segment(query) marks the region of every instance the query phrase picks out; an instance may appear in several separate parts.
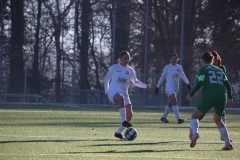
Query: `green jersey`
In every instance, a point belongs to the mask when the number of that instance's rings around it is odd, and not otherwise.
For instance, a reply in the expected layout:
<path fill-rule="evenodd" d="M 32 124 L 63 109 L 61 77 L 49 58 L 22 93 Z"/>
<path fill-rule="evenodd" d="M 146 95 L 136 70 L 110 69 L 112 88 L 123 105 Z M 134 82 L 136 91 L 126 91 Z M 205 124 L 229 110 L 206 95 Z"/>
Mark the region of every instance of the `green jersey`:
<path fill-rule="evenodd" d="M 225 66 L 221 65 L 223 66 L 218 66 L 221 70 L 222 68 L 222 70 L 226 75 L 226 70 Z"/>
<path fill-rule="evenodd" d="M 225 66 L 221 65 L 223 66 L 216 66 L 219 67 L 221 70 L 222 68 L 222 70 L 226 75 L 226 70 Z M 195 81 L 195 86 L 197 84 L 198 80 L 198 76 L 195 77 L 197 77 Z"/>
<path fill-rule="evenodd" d="M 228 98 L 232 98 L 232 94 L 231 87 L 230 83 L 229 83 L 225 74 L 222 69 L 222 68 L 216 66 L 210 65 L 206 65 L 202 67 L 201 67 L 198 72 L 198 80 L 197 84 L 194 88 L 190 94 L 190 96 L 193 96 L 197 90 L 198 90 L 202 87 L 201 91 L 204 96 L 209 96 L 217 98 L 223 98 L 223 96 L 225 96 L 226 91 L 225 87 L 227 88 Z M 224 68 L 225 70 L 225 67 Z"/>

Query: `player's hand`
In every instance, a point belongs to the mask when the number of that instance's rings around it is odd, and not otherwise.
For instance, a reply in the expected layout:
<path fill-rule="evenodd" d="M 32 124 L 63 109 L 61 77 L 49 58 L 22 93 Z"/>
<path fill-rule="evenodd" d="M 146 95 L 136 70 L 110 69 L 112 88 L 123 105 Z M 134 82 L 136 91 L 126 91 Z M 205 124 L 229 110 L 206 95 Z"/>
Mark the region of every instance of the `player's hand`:
<path fill-rule="evenodd" d="M 186 97 L 187 100 L 190 100 L 191 98 L 190 94 L 189 93 Z"/>
<path fill-rule="evenodd" d="M 228 99 L 229 106 L 231 106 L 233 102 L 233 99 Z"/>
<path fill-rule="evenodd" d="M 155 90 L 155 94 L 158 95 L 158 88 L 156 86 Z"/>
<path fill-rule="evenodd" d="M 149 84 L 146 86 L 146 89 L 150 89 L 151 88 Z"/>

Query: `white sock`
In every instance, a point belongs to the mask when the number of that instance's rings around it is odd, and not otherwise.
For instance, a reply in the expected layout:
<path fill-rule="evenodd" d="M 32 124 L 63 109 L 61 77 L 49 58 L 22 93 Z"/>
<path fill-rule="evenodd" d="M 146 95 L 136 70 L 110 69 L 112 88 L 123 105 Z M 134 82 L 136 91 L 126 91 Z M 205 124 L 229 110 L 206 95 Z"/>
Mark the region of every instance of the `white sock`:
<path fill-rule="evenodd" d="M 230 141 L 227 128 L 226 127 L 222 127 L 224 128 L 219 129 L 219 131 L 221 135 L 221 136 L 224 140 L 226 145 L 229 145 L 230 143 Z"/>
<path fill-rule="evenodd" d="M 122 123 L 121 123 L 116 133 L 118 133 L 118 134 L 122 132 L 122 131 L 126 128 L 122 126 Z"/>
<path fill-rule="evenodd" d="M 161 118 L 166 118 L 168 114 L 169 113 L 171 108 L 167 105 L 165 108 L 164 112 Z"/>
<path fill-rule="evenodd" d="M 174 113 L 177 120 L 181 119 L 178 108 L 177 106 L 172 106 L 172 109 Z"/>
<path fill-rule="evenodd" d="M 121 118 L 122 122 L 127 121 L 126 119 L 126 115 L 125 108 L 120 108 L 119 111 Z"/>
<path fill-rule="evenodd" d="M 192 119 L 190 122 L 190 128 L 192 129 L 193 135 L 196 133 L 198 133 L 199 124 L 199 120 L 197 119 Z"/>
<path fill-rule="evenodd" d="M 222 123 L 223 122 L 226 126 L 226 117 L 225 116 L 221 116 Z"/>

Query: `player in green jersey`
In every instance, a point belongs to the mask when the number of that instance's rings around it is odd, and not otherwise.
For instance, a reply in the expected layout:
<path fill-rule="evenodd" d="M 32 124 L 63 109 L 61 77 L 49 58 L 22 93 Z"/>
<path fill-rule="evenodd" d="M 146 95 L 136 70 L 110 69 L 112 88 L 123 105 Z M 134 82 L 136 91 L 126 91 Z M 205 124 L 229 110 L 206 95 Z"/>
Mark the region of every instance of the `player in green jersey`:
<path fill-rule="evenodd" d="M 190 93 L 186 97 L 189 101 L 193 95 L 202 87 L 202 96 L 192 114 L 190 125 L 190 131 L 189 138 L 191 139 L 190 146 L 192 149 L 196 144 L 196 142 L 199 137 L 198 131 L 199 125 L 199 119 L 203 114 L 208 112 L 212 108 L 214 108 L 214 120 L 219 129 L 221 136 L 225 142 L 225 146 L 221 150 L 232 150 L 233 148 L 229 138 L 227 129 L 225 124 L 222 122 L 221 118 L 222 112 L 223 114 L 228 98 L 229 105 L 232 105 L 233 100 L 232 99 L 232 94 L 231 85 L 227 79 L 227 78 L 223 71 L 218 67 L 213 65 L 214 56 L 209 52 L 205 52 L 202 56 L 201 62 L 203 66 L 199 69 L 198 74 L 198 83 Z M 227 88 L 227 94 L 225 93 Z"/>
<path fill-rule="evenodd" d="M 219 54 L 215 51 L 210 51 L 211 53 L 214 57 L 214 61 L 213 65 L 218 66 L 221 70 L 222 68 L 222 70 L 226 75 L 226 69 L 224 65 L 222 65 L 222 60 Z M 222 120 L 225 125 L 226 123 L 226 116 L 225 111 L 224 111 L 221 117 Z M 198 99 L 202 98 L 201 97 L 201 91 L 197 91 L 197 93 L 195 94 Z M 200 120 L 206 115 L 204 114 L 198 119 Z M 222 137 L 219 138 L 223 141 L 224 141 Z M 196 84 L 198 80 L 197 78 L 196 82 Z M 231 140 L 230 140 L 231 142 L 233 141 Z"/>

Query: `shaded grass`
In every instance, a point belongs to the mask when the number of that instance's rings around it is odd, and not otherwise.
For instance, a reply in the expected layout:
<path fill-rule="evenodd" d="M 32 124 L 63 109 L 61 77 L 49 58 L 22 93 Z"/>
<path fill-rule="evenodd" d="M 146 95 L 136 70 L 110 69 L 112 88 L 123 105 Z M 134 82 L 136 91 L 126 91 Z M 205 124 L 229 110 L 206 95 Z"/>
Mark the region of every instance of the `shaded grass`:
<path fill-rule="evenodd" d="M 120 117 L 116 107 L 87 107 L 75 108 L 59 106 L 30 106 L 22 105 L 18 106 L 14 105 L 0 105 L 0 159 L 66 159 L 123 159 L 239 159 L 240 156 L 239 149 L 240 132 L 239 113 L 227 113 L 227 125 L 234 147 L 234 151 L 220 151 L 224 144 L 220 139 L 220 136 L 217 128 L 213 121 L 212 113 L 208 113 L 200 123 L 200 137 L 195 148 L 191 149 L 189 146 L 188 132 L 189 134 L 189 123 L 192 110 L 180 110 L 182 118 L 185 119 L 185 123 L 179 125 L 171 112 L 168 117 L 170 124 L 161 123 L 159 118 L 163 109 L 157 108 L 150 108 L 146 109 L 140 108 L 134 108 L 134 116 L 131 122 L 138 131 L 138 136 L 136 140 L 132 141 L 120 141 L 113 136 L 119 124 Z"/>

